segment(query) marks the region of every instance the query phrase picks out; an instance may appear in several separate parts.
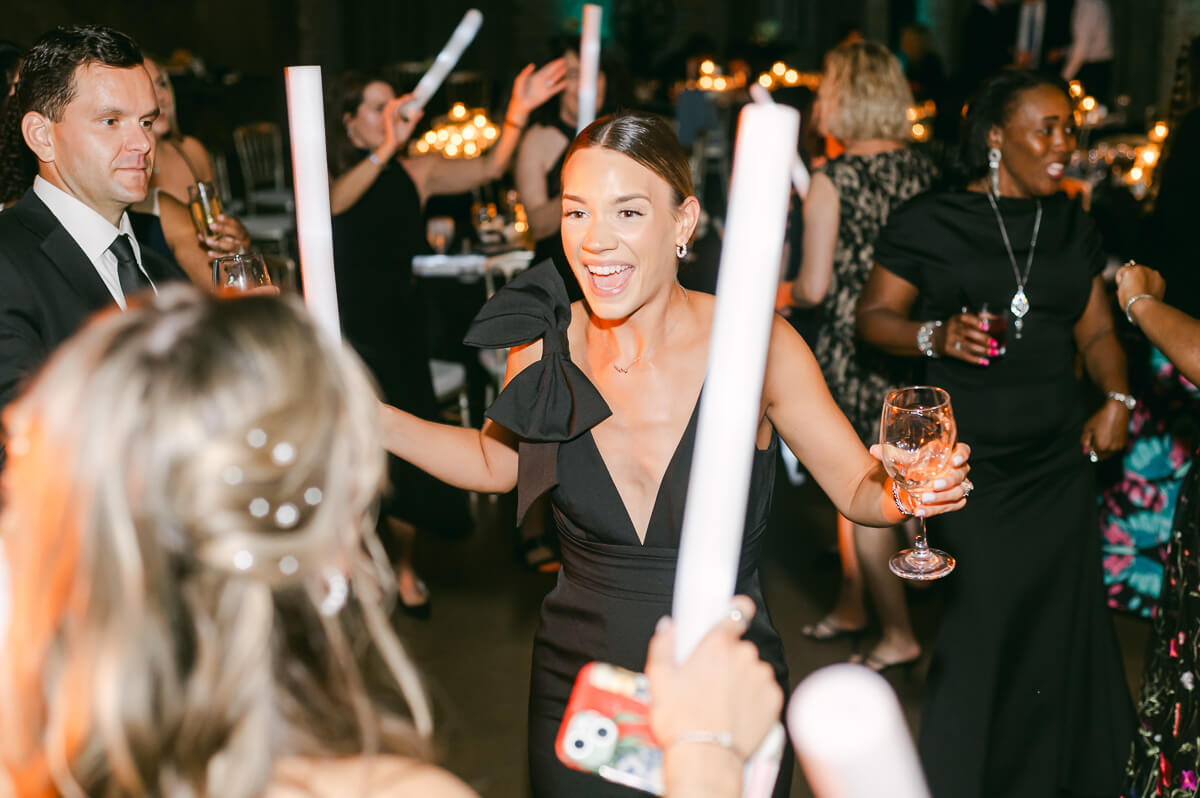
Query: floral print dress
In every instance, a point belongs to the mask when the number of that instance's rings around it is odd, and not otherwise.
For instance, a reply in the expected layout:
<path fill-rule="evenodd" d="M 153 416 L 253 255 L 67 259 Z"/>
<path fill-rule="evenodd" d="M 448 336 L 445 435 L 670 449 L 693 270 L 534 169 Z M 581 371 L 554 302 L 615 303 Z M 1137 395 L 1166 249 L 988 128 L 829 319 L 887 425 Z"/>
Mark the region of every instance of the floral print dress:
<path fill-rule="evenodd" d="M 1200 442 L 1200 390 L 1179 373 L 1158 349 L 1149 349 L 1149 385 L 1137 392 L 1142 400 L 1131 416 L 1130 445 L 1122 459 L 1120 479 L 1106 486 L 1101 495 L 1100 516 L 1104 577 L 1109 607 L 1150 618 L 1154 617 L 1162 585 L 1173 519 L 1182 481 L 1190 466 L 1192 452 Z"/>

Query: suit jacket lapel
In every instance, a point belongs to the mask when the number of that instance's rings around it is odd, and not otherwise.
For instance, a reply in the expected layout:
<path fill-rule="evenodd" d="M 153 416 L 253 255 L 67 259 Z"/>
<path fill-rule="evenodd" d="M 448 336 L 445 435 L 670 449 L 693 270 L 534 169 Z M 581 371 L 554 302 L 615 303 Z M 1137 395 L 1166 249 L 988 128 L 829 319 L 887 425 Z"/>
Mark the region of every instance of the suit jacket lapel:
<path fill-rule="evenodd" d="M 42 239 L 41 249 L 62 275 L 65 281 L 84 301 L 88 307 L 97 308 L 105 307 L 116 302 L 88 257 L 53 214 L 31 188 L 9 212 L 17 214 L 26 227 Z"/>

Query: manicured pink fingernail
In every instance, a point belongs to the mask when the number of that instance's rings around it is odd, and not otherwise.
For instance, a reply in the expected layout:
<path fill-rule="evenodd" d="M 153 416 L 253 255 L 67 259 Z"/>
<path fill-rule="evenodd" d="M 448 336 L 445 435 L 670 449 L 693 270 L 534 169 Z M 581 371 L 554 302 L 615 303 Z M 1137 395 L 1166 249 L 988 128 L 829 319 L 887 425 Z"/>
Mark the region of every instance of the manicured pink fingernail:
<path fill-rule="evenodd" d="M 988 351 L 988 355 L 991 356 L 996 356 L 999 354 L 999 350 L 996 348 L 990 348 Z"/>
<path fill-rule="evenodd" d="M 998 343 L 995 339 L 989 338 L 989 346 L 993 348 L 998 348 Z"/>
<path fill-rule="evenodd" d="M 986 366 L 990 365 L 990 360 L 986 358 L 980 358 L 979 363 L 980 361 L 980 365 Z"/>
<path fill-rule="evenodd" d="M 989 331 L 989 325 L 986 319 L 980 321 L 979 328 L 983 331 Z"/>

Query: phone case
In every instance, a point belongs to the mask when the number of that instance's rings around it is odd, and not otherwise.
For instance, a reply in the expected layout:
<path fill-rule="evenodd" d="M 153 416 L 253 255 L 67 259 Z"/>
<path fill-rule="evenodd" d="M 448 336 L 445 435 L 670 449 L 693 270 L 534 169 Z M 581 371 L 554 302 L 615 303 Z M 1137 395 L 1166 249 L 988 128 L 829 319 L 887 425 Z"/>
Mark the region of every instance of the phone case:
<path fill-rule="evenodd" d="M 664 794 L 661 752 L 649 728 L 648 709 L 648 682 L 645 675 L 603 663 L 593 662 L 585 666 L 579 673 L 556 740 L 556 752 L 562 763 L 577 770 L 594 773 L 610 781 L 658 795 Z"/>

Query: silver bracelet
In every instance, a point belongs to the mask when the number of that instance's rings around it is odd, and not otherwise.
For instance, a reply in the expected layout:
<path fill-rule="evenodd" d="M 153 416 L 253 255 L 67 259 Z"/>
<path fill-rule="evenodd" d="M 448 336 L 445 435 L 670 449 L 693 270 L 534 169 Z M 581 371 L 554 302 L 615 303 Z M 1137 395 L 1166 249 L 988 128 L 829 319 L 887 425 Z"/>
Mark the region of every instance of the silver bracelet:
<path fill-rule="evenodd" d="M 1129 322 L 1136 327 L 1137 325 L 1131 314 L 1131 308 L 1136 301 L 1146 298 L 1154 298 L 1153 294 L 1146 293 L 1142 293 L 1131 297 L 1125 305 L 1124 310 L 1126 316 Z"/>
<path fill-rule="evenodd" d="M 894 501 L 898 509 L 904 517 L 912 516 L 913 512 L 906 508 L 900 500 L 899 492 L 900 488 L 898 482 L 892 479 L 892 493 Z"/>
<path fill-rule="evenodd" d="M 935 331 L 943 325 L 942 321 L 938 320 L 936 321 L 926 321 L 919 328 L 917 334 L 917 345 L 920 352 L 925 356 L 931 358 L 936 358 L 941 356 L 934 350 L 933 339 Z"/>
<path fill-rule="evenodd" d="M 695 730 L 684 732 L 673 739 L 668 747 L 673 747 L 680 744 L 704 744 L 719 747 L 728 751 L 744 763 L 749 758 L 734 746 L 732 733 L 727 730 L 716 733 L 705 730 Z"/>
<path fill-rule="evenodd" d="M 383 167 L 383 163 L 374 152 L 370 152 L 368 156 L 368 160 L 375 165 L 379 167 Z"/>
<path fill-rule="evenodd" d="M 1133 411 L 1136 407 L 1137 403 L 1137 399 L 1132 395 L 1115 391 L 1110 391 L 1106 393 L 1106 398 L 1112 400 L 1116 401 L 1124 405 L 1129 411 Z"/>

